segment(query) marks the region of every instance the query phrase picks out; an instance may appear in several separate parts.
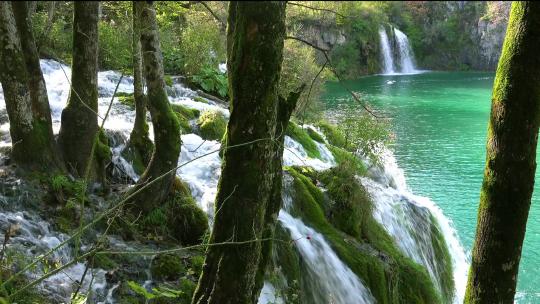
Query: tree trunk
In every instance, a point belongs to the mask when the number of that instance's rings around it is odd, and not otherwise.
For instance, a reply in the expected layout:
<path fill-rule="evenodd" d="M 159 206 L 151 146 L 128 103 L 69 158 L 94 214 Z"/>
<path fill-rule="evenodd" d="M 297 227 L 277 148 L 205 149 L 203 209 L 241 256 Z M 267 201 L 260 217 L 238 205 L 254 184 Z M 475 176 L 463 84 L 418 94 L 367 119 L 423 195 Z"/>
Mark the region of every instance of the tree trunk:
<path fill-rule="evenodd" d="M 136 114 L 135 118 L 134 127 L 130 135 L 128 147 L 128 153 L 131 153 L 133 158 L 140 160 L 143 164 L 146 167 L 150 161 L 153 149 L 153 144 L 149 137 L 148 125 L 146 119 L 147 98 L 144 93 L 143 87 L 142 64 L 140 34 L 140 14 L 137 10 L 137 6 L 134 1 L 133 6 L 133 38 L 132 36 L 133 60 L 134 86 L 134 94 Z"/>
<path fill-rule="evenodd" d="M 536 151 L 540 120 L 540 23 L 540 3 L 531 1 L 513 2 L 506 36 L 496 75 L 492 99 L 491 115 L 488 130 L 486 165 L 480 200 L 477 230 L 467 288 L 465 303 L 513 303 L 523 242 L 534 183 L 536 164 Z"/>
<path fill-rule="evenodd" d="M 10 121 L 10 134 L 12 139 L 13 157 L 18 164 L 31 169 L 54 170 L 58 163 L 54 151 L 54 138 L 52 132 L 51 119 L 44 82 L 30 29 L 29 21 L 26 15 L 26 7 L 19 7 L 26 4 L 17 3 L 13 5 L 18 8 L 17 13 L 18 24 L 16 24 L 11 2 L 0 2 L 0 79 L 2 83 L 8 116 Z"/>
<path fill-rule="evenodd" d="M 67 168 L 74 176 L 84 177 L 88 163 L 94 158 L 91 154 L 93 143 L 96 138 L 98 129 L 97 113 L 98 109 L 98 89 L 97 84 L 98 60 L 98 27 L 99 1 L 75 1 L 74 6 L 73 33 L 73 43 L 71 87 L 67 105 L 62 112 L 59 142 Z M 98 175 L 97 166 L 93 166 L 93 176 Z"/>
<path fill-rule="evenodd" d="M 281 196 L 275 197 L 275 187 L 281 187 L 281 154 L 278 140 L 268 140 L 275 137 L 277 132 L 279 105 L 277 89 L 281 68 L 283 45 L 285 34 L 285 2 L 258 2 L 257 4 L 245 2 L 231 2 L 229 6 L 228 47 L 228 57 L 229 84 L 231 95 L 231 114 L 227 129 L 227 147 L 259 140 L 249 145 L 225 150 L 222 170 L 216 202 L 216 213 L 210 243 L 249 241 L 245 244 L 235 244 L 209 247 L 207 251 L 205 265 L 192 303 L 253 303 L 259 294 L 258 273 L 265 259 L 262 251 L 263 243 L 256 241 L 273 229 L 281 202 Z"/>
<path fill-rule="evenodd" d="M 32 25 L 28 7 L 30 6 L 30 2 L 24 1 L 13 1 L 12 6 L 25 60 L 27 75 L 27 83 L 30 96 L 35 123 L 43 133 L 44 146 L 40 152 L 48 155 L 47 158 L 51 160 L 51 165 L 57 168 L 62 168 L 63 165 L 60 159 L 52 127 L 52 119 L 45 81 L 41 70 L 38 53 L 32 29 Z"/>
<path fill-rule="evenodd" d="M 277 120 L 277 126 L 275 136 L 278 145 L 273 158 L 275 175 L 274 181 L 271 193 L 271 197 L 266 212 L 262 237 L 264 239 L 274 239 L 275 228 L 279 211 L 282 207 L 282 169 L 283 165 L 282 158 L 284 151 L 284 141 L 286 130 L 288 126 L 290 118 L 305 87 L 303 84 L 296 92 L 291 92 L 287 99 L 279 96 L 279 106 Z M 263 287 L 266 270 L 271 258 L 271 255 L 273 242 L 269 241 L 264 241 L 262 245 L 261 257 L 255 283 L 255 291 L 252 298 L 252 303 L 257 303 L 259 292 Z"/>
<path fill-rule="evenodd" d="M 136 10 L 140 14 L 141 48 L 143 55 L 143 62 L 148 94 L 148 104 L 153 126 L 155 139 L 155 148 L 148 166 L 133 191 L 136 191 L 149 182 L 163 175 L 177 166 L 181 145 L 180 126 L 176 116 L 171 108 L 166 94 L 161 50 L 160 49 L 156 13 L 152 4 L 145 1 L 135 1 Z M 161 205 L 170 193 L 171 188 L 175 175 L 174 171 L 147 187 L 134 198 L 136 209 L 146 213 Z"/>

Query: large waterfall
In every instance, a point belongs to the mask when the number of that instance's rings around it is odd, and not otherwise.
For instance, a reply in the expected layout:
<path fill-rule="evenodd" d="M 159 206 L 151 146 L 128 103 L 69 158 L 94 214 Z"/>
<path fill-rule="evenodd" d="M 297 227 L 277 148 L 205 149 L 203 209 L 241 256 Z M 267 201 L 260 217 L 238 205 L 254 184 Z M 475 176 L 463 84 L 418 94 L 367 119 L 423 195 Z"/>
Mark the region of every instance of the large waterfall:
<path fill-rule="evenodd" d="M 415 66 L 414 54 L 411 47 L 407 36 L 403 32 L 396 28 L 392 28 L 392 34 L 390 38 L 388 37 L 386 29 L 384 27 L 380 27 L 379 31 L 381 55 L 382 59 L 382 74 L 387 75 L 414 74 L 419 72 Z"/>
<path fill-rule="evenodd" d="M 467 265 L 464 253 L 449 222 L 435 204 L 427 199 L 415 196 L 408 191 L 402 174 L 391 156 L 386 156 L 386 165 L 381 170 L 372 170 L 371 176 L 359 180 L 367 189 L 374 201 L 374 216 L 395 240 L 401 250 L 419 264 L 426 268 L 436 286 L 440 286 L 437 262 L 433 260 L 433 249 L 427 232 L 419 231 L 434 219 L 439 223 L 452 259 L 457 290 L 456 303 L 462 299 Z M 337 255 L 327 241 L 324 234 L 305 224 L 302 218 L 293 217 L 288 209 L 295 203 L 286 191 L 292 191 L 284 178 L 284 206 L 279 215 L 279 224 L 295 242 L 296 250 L 302 258 L 313 295 L 319 294 L 320 303 L 348 304 L 353 303 L 375 303 L 374 297 L 364 283 Z M 204 140 L 196 134 L 184 134 L 182 138 L 182 148 L 179 162 L 184 163 L 206 154 L 203 159 L 191 163 L 178 170 L 177 175 L 187 182 L 196 201 L 211 217 L 221 169 L 221 159 L 217 153 L 208 154 L 220 148 L 220 142 Z M 0 228 L 5 229 L 7 223 L 20 223 L 22 232 L 13 240 L 14 246 L 29 257 L 40 255 L 67 238 L 66 234 L 55 231 L 49 222 L 40 216 L 36 210 L 21 204 L 0 204 Z M 70 68 L 51 60 L 42 60 L 41 64 L 49 95 L 55 133 L 59 130 L 61 111 L 66 102 L 69 91 Z M 287 136 L 285 140 L 284 165 L 307 166 L 320 171 L 336 166 L 333 154 L 324 143 L 316 143 L 321 159 L 310 158 L 301 144 Z M 63 273 L 50 277 L 39 286 L 41 290 L 60 302 L 68 300 L 75 287 L 66 277 L 79 278 L 85 270 L 84 263 L 77 263 Z M 125 140 L 129 137 L 134 119 L 134 111 L 115 99 L 109 120 L 104 124 L 108 131 Z M 200 110 L 211 109 L 220 111 L 228 118 L 229 111 L 215 104 L 195 101 L 196 93 L 176 82 L 168 91 L 171 102 Z M 89 269 L 90 274 L 94 277 L 93 296 L 88 303 L 117 303 L 114 293 L 119 286 L 117 282 L 108 282 L 103 269 Z M 116 72 L 107 71 L 98 73 L 100 114 L 105 111 L 120 75 Z M 122 140 L 118 140 L 112 149 L 115 165 L 134 180 L 138 178 L 131 165 L 121 157 Z M 3 94 L 0 89 L 1 145 L 10 145 Z M 269 280 L 264 287 L 259 303 L 284 303 Z M 111 248 L 130 249 L 136 250 L 139 245 L 129 244 L 110 236 Z M 57 252 L 54 259 L 66 262 L 72 259 L 72 250 L 66 249 Z M 125 77 L 118 91 L 133 92 L 133 79 Z M 139 283 L 151 287 L 151 278 L 142 270 Z M 81 290 L 87 292 L 89 286 L 85 285 Z M 390 49 L 387 36 L 385 45 Z M 42 273 L 38 269 L 34 274 Z M 21 193 L 21 201 L 25 199 Z"/>

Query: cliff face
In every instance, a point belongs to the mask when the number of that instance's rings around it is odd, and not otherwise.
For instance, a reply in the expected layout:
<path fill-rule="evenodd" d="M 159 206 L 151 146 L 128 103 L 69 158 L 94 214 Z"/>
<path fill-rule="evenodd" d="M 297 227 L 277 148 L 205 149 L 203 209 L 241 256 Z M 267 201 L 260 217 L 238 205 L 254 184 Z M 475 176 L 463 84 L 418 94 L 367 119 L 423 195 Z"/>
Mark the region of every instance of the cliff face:
<path fill-rule="evenodd" d="M 482 69 L 495 70 L 501 53 L 502 45 L 504 41 L 510 8 L 512 2 L 506 1 L 495 1 L 487 4 L 487 12 L 478 22 L 476 35 L 479 39 L 479 46 L 481 57 L 481 61 L 477 63 Z"/>
<path fill-rule="evenodd" d="M 339 73 L 345 78 L 354 78 L 368 74 L 380 73 L 382 69 L 378 30 L 382 25 L 395 27 L 405 33 L 408 37 L 415 55 L 418 68 L 434 70 L 480 70 L 495 71 L 504 39 L 511 3 L 507 1 L 447 1 L 441 2 L 419 1 L 408 1 L 395 3 L 385 2 L 383 6 L 370 10 L 361 10 L 362 14 L 343 19 L 338 22 L 329 14 L 316 18 L 296 18 L 290 23 L 289 32 L 313 44 L 322 49 L 330 51 L 333 63 Z M 324 57 L 319 53 L 319 64 L 324 63 Z"/>

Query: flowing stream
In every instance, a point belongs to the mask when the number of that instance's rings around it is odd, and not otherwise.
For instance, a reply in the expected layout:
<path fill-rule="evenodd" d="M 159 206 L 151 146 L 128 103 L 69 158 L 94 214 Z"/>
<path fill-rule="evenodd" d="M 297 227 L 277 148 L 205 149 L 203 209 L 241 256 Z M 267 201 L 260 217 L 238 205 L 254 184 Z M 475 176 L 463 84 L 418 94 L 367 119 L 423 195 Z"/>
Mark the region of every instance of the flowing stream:
<path fill-rule="evenodd" d="M 431 241 L 422 237 L 414 237 L 412 229 L 427 224 L 434 217 L 440 225 L 453 258 L 455 280 L 462 280 L 466 267 L 465 256 L 453 229 L 438 207 L 429 199 L 416 196 L 406 186 L 403 174 L 396 165 L 394 158 L 389 154 L 384 168 L 372 171 L 371 177 L 360 179 L 375 201 L 375 217 L 395 239 L 403 252 L 425 267 L 436 283 L 439 277 L 432 256 Z M 285 185 L 284 193 L 285 207 L 279 213 L 279 224 L 290 233 L 292 239 L 307 235 L 311 237 L 310 241 L 305 240 L 297 242 L 297 248 L 307 267 L 314 292 L 322 295 L 320 304 L 327 303 L 345 304 L 354 303 L 375 303 L 372 295 L 359 278 L 338 257 L 329 245 L 322 234 L 304 224 L 301 218 L 296 218 L 287 212 L 287 207 L 294 203 L 286 192 L 291 188 Z M 9 246 L 23 253 L 28 258 L 40 255 L 69 237 L 53 229 L 50 223 L 37 212 L 38 208 L 24 202 L 28 200 L 23 188 L 19 189 L 20 180 L 13 179 L 8 182 L 4 181 L 0 202 L 0 231 L 5 231 L 11 223 L 20 225 L 20 231 Z M 212 218 L 214 200 L 221 171 L 221 160 L 218 153 L 207 154 L 220 148 L 220 142 L 204 140 L 196 134 L 183 134 L 180 164 L 208 154 L 202 158 L 180 168 L 176 173 L 187 182 L 198 205 Z M 131 165 L 121 155 L 122 148 L 129 136 L 134 120 L 134 112 L 114 98 L 110 117 L 104 125 L 113 140 L 113 161 L 119 173 L 136 182 L 138 178 Z M 53 119 L 53 129 L 58 132 L 60 124 L 60 117 L 69 93 L 70 68 L 52 60 L 42 60 L 41 64 L 46 82 Z M 321 159 L 310 159 L 302 145 L 287 136 L 285 140 L 284 165 L 310 166 L 316 170 L 325 170 L 336 165 L 334 157 L 325 144 L 317 143 Z M 84 265 L 79 263 L 48 279 L 40 285 L 40 289 L 59 303 L 68 299 L 75 287 L 75 280 L 79 279 L 84 271 Z M 200 110 L 218 110 L 228 117 L 228 110 L 210 101 L 204 102 L 194 101 L 197 93 L 183 86 L 179 78 L 174 78 L 173 86 L 167 88 L 171 103 L 175 103 Z M 119 285 L 107 282 L 106 271 L 99 269 L 90 269 L 90 274 L 93 278 L 91 287 L 86 283 L 80 291 L 87 293 L 91 292 L 90 303 L 115 303 L 114 292 Z M 119 72 L 105 71 L 99 73 L 99 114 L 104 114 L 120 76 Z M 9 128 L 3 95 L 0 90 L 0 133 L 2 146 L 10 146 Z M 259 303 L 280 303 L 280 298 L 268 294 L 275 293 L 274 286 L 266 281 Z M 121 250 L 137 250 L 140 245 L 131 243 L 109 236 L 111 247 Z M 66 263 L 74 257 L 69 247 L 56 252 L 50 263 Z M 129 93 L 133 91 L 133 78 L 123 77 L 118 91 Z M 152 285 L 147 271 L 140 271 L 139 282 L 147 286 Z M 411 210 L 421 210 L 421 215 L 416 217 L 408 216 Z M 37 277 L 46 269 L 39 269 L 27 275 Z M 458 287 L 457 294 L 460 299 L 462 292 Z"/>

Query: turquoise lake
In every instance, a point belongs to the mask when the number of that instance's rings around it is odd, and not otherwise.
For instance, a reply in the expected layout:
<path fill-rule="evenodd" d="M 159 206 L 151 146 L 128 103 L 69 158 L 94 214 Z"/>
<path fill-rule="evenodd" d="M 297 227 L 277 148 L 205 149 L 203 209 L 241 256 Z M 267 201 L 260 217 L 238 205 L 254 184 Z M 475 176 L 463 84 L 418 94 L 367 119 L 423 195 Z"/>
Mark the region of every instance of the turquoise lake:
<path fill-rule="evenodd" d="M 431 198 L 451 220 L 466 251 L 470 255 L 475 233 L 477 210 L 485 160 L 485 145 L 490 106 L 490 97 L 495 73 L 471 72 L 427 72 L 415 75 L 377 76 L 370 76 L 342 83 L 348 88 L 361 94 L 361 98 L 373 108 L 389 117 L 392 130 L 396 137 L 392 149 L 400 167 L 404 170 L 408 185 L 413 193 Z M 518 281 L 518 294 L 516 298 L 519 303 L 540 303 L 540 175 L 537 170 L 535 191 L 528 222 Z M 326 92 L 323 97 L 330 112 L 343 106 L 352 104 L 350 96 L 341 84 L 331 82 L 326 84 Z M 358 105 L 358 112 L 363 110 Z"/>

